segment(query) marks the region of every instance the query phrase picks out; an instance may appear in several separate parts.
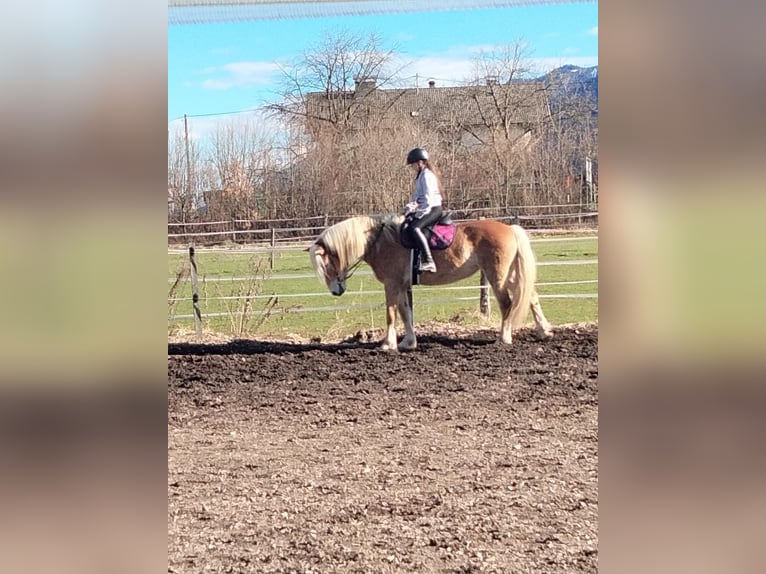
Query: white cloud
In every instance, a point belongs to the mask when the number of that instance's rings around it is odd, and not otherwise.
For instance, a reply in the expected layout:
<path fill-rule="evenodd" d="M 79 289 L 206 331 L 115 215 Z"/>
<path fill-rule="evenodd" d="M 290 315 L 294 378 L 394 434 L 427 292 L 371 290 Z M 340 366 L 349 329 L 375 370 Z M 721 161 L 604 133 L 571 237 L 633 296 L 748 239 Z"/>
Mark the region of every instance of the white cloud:
<path fill-rule="evenodd" d="M 450 86 L 461 85 L 471 81 L 476 74 L 476 65 L 475 61 L 482 53 L 490 54 L 503 47 L 490 44 L 477 44 L 454 46 L 442 52 L 434 53 L 418 58 L 408 58 L 406 67 L 402 69 L 401 74 L 404 78 L 403 84 L 414 87 L 416 74 L 419 86 L 426 86 L 429 79 L 435 80 L 437 86 Z M 398 66 L 402 66 L 406 62 L 402 61 Z"/>
<path fill-rule="evenodd" d="M 276 73 L 279 71 L 279 65 L 273 62 L 249 61 L 242 61 L 229 63 L 215 68 L 207 68 L 202 72 L 218 76 L 203 80 L 200 85 L 205 89 L 220 90 L 261 85 L 270 85 L 274 83 Z"/>
<path fill-rule="evenodd" d="M 437 86 L 456 85 L 468 81 L 471 76 L 474 65 L 470 56 L 459 57 L 455 56 L 441 56 L 435 55 L 414 60 L 402 70 L 401 74 L 404 78 L 402 83 L 408 86 L 414 86 L 417 78 L 418 85 L 422 87 L 427 85 L 427 81 L 431 79 L 436 81 Z"/>
<path fill-rule="evenodd" d="M 461 85 L 470 81 L 477 74 L 474 59 L 480 52 L 490 53 L 498 49 L 499 46 L 483 45 L 454 48 L 443 52 L 412 60 L 402 70 L 400 74 L 403 78 L 401 84 L 407 86 L 414 86 L 417 73 L 418 86 L 425 87 L 429 79 L 434 79 L 437 86 L 450 86 Z M 559 56 L 545 57 L 529 57 L 524 59 L 524 65 L 530 69 L 529 75 L 533 77 L 544 74 L 558 67 L 568 64 L 584 67 L 598 66 L 598 56 L 584 56 L 576 55 L 576 50 L 568 47 Z"/>
<path fill-rule="evenodd" d="M 588 36 L 589 35 L 598 36 L 598 26 L 595 26 L 587 31 Z"/>

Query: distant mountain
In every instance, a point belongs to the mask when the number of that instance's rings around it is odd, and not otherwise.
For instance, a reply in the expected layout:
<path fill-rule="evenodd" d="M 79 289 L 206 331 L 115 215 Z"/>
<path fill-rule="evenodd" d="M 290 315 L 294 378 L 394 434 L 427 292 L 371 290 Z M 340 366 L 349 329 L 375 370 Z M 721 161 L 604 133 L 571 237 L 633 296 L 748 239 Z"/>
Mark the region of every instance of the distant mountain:
<path fill-rule="evenodd" d="M 549 72 L 537 78 L 538 81 L 546 82 L 551 88 L 551 98 L 553 103 L 567 97 L 578 96 L 583 96 L 592 98 L 597 107 L 598 97 L 598 66 L 594 66 L 585 68 L 573 65 L 564 65 Z"/>

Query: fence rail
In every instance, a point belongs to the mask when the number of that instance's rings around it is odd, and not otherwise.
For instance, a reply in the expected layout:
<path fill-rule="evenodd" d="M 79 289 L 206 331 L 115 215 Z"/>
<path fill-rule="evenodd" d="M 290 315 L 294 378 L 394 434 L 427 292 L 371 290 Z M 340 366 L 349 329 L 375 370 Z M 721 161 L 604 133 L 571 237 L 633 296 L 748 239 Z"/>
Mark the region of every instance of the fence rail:
<path fill-rule="evenodd" d="M 255 276 L 233 276 L 231 277 L 214 277 L 204 278 L 202 282 L 233 282 L 257 281 L 263 279 L 263 277 Z M 561 261 L 537 262 L 537 266 L 583 265 L 594 265 L 598 263 L 598 259 L 591 259 L 587 260 Z M 289 280 L 315 278 L 315 274 L 278 274 L 268 276 L 268 280 Z M 354 274 L 358 276 L 369 276 L 373 275 L 372 271 L 366 270 L 360 270 Z M 167 282 L 172 283 L 176 281 L 176 278 L 169 278 Z"/>
<path fill-rule="evenodd" d="M 207 237 L 223 236 L 272 235 L 275 233 L 286 233 L 293 234 L 304 231 L 315 231 L 324 229 L 324 226 L 312 226 L 308 227 L 279 228 L 261 229 L 245 229 L 205 232 L 168 233 L 168 238 L 191 237 Z M 544 219 L 583 218 L 593 218 L 598 216 L 598 212 L 579 212 L 581 213 L 561 214 L 546 215 Z M 507 220 L 516 220 L 523 221 L 541 219 L 536 217 L 520 216 L 514 216 L 512 217 L 488 218 L 486 219 Z M 472 220 L 466 219 L 453 219 L 457 223 Z M 280 238 L 277 240 L 282 240 L 285 238 Z M 294 239 L 293 236 L 288 239 Z"/>
<path fill-rule="evenodd" d="M 310 292 L 312 293 L 273 294 L 226 296 L 208 296 L 203 299 L 207 301 L 220 300 L 242 300 L 271 299 L 276 297 L 280 299 L 285 298 L 295 298 L 324 297 L 328 296 L 326 292 Z M 581 285 L 584 284 L 597 284 L 599 280 L 582 280 L 580 281 L 542 282 L 536 284 L 537 287 L 548 286 Z M 419 287 L 419 293 L 438 291 L 463 290 L 476 290 L 476 286 L 442 286 L 433 288 L 425 287 Z M 169 302 L 182 302 L 193 301 L 193 297 L 177 297 L 168 299 Z M 383 295 L 386 293 L 382 290 L 366 290 L 358 294 L 371 295 Z M 569 297 L 569 293 L 564 296 Z"/>
<path fill-rule="evenodd" d="M 299 306 L 284 308 L 274 308 L 264 311 L 252 313 L 254 315 L 277 315 L 295 313 L 359 310 L 380 309 L 385 307 L 385 302 L 369 303 L 340 306 L 306 307 Z M 467 301 L 479 301 L 480 295 L 474 296 L 417 301 L 420 306 Z M 598 293 L 589 293 L 587 294 L 581 294 L 537 295 L 542 299 L 591 299 L 598 298 Z M 230 317 L 231 313 L 224 312 L 207 314 L 204 316 L 209 318 L 224 317 Z M 190 314 L 188 315 L 177 315 L 172 318 L 176 320 L 184 320 L 193 318 L 195 316 Z"/>
<path fill-rule="evenodd" d="M 265 228 L 282 227 L 273 224 L 289 223 L 296 222 L 321 221 L 323 225 L 327 225 L 331 221 L 343 219 L 348 216 L 332 216 L 327 214 L 323 215 L 294 218 L 254 219 L 236 219 L 212 221 L 204 221 L 168 222 L 168 227 L 205 227 L 225 225 L 261 225 Z M 529 205 L 523 206 L 491 207 L 451 210 L 457 213 L 464 214 L 464 217 L 470 219 L 470 213 L 478 217 L 483 213 L 488 213 L 496 212 L 501 209 L 506 212 L 510 213 L 526 211 L 551 209 L 555 210 L 566 209 L 581 211 L 585 208 L 590 207 L 579 203 L 569 203 L 565 204 Z"/>
<path fill-rule="evenodd" d="M 212 222 L 168 222 L 168 240 L 170 244 L 187 243 L 192 239 L 198 244 L 213 244 L 227 242 L 243 244 L 258 242 L 269 243 L 271 247 L 276 247 L 278 243 L 302 241 L 309 241 L 332 223 L 345 219 L 346 216 L 335 216 L 324 215 L 297 219 L 273 219 L 216 221 Z M 479 218 L 492 219 L 509 223 L 523 223 L 531 231 L 548 223 L 559 227 L 564 224 L 581 226 L 585 223 L 597 223 L 598 211 L 583 211 L 583 206 L 576 204 L 562 204 L 553 206 L 520 206 L 504 209 L 505 215 L 484 216 L 483 213 L 497 213 L 498 208 L 478 208 L 453 212 L 453 221 L 458 222 L 471 221 Z M 546 209 L 547 208 L 567 208 L 574 211 L 554 213 L 520 214 L 521 210 Z M 289 223 L 296 225 L 288 227 L 278 224 Z"/>
<path fill-rule="evenodd" d="M 259 254 L 276 252 L 295 251 L 296 249 L 305 248 L 315 237 L 311 235 L 305 242 L 293 241 L 287 244 L 271 246 L 272 245 L 249 245 L 241 247 L 223 246 L 196 247 L 196 253 L 220 253 L 243 254 Z M 576 233 L 581 234 L 576 237 L 566 237 L 532 238 L 531 243 L 563 242 L 566 241 L 579 241 L 585 238 L 597 236 L 597 230 L 591 230 L 579 231 Z M 188 252 L 188 248 L 175 247 L 168 247 L 168 254 L 184 254 Z M 545 233 L 550 232 L 561 233 L 561 230 L 538 230 L 537 233 Z"/>

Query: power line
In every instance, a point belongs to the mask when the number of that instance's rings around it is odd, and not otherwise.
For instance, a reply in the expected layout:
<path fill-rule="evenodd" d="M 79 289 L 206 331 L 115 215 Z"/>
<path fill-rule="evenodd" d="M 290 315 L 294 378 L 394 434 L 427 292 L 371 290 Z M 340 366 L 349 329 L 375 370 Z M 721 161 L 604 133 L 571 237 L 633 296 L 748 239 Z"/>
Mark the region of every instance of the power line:
<path fill-rule="evenodd" d="M 196 118 L 209 117 L 231 115 L 246 113 L 250 113 L 262 111 L 258 108 L 253 108 L 249 109 L 232 111 L 219 112 L 196 114 L 186 114 L 169 120 L 169 124 L 171 122 L 182 120 L 184 117 L 191 118 Z"/>

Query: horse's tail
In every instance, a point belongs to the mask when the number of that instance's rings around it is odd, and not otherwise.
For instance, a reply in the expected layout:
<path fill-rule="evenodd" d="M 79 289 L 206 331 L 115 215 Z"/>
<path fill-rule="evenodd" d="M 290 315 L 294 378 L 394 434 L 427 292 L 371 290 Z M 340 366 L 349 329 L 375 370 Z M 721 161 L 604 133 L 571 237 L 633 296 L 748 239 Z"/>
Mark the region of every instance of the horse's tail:
<path fill-rule="evenodd" d="M 521 327 L 526 319 L 534 292 L 537 276 L 537 265 L 528 234 L 523 228 L 517 225 L 511 225 L 516 239 L 517 252 L 511 267 L 509 279 L 512 286 L 512 297 L 511 320 L 512 329 Z"/>

